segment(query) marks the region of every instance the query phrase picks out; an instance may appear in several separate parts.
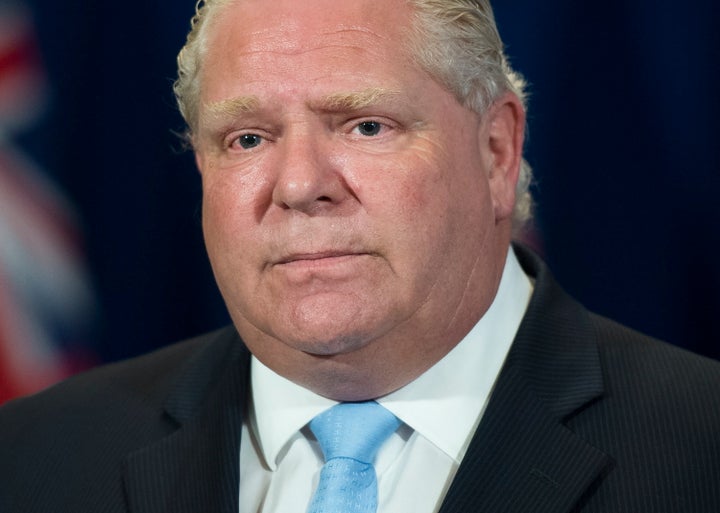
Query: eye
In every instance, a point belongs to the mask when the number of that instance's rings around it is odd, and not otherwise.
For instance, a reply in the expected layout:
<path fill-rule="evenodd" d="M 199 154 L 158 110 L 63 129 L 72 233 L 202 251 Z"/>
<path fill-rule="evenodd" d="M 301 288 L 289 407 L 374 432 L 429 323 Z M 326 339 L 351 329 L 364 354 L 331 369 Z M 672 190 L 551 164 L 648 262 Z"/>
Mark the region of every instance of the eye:
<path fill-rule="evenodd" d="M 262 137 L 256 134 L 248 133 L 250 134 L 244 134 L 235 139 L 232 143 L 239 145 L 243 149 L 251 149 L 256 147 L 260 145 L 262 141 Z"/>
<path fill-rule="evenodd" d="M 372 137 L 377 135 L 382 131 L 383 126 L 380 122 L 374 121 L 364 121 L 360 123 L 354 128 L 359 134 L 368 137 Z"/>

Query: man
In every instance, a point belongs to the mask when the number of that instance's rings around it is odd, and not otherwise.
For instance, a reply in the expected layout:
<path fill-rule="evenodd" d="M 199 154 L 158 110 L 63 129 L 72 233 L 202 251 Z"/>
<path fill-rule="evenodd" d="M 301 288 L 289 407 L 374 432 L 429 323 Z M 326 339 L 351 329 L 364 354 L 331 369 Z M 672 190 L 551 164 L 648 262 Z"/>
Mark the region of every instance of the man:
<path fill-rule="evenodd" d="M 508 68 L 489 5 L 484 1 L 398 0 L 375 1 L 214 0 L 201 7 L 180 58 L 176 91 L 203 180 L 203 227 L 212 266 L 235 326 L 140 358 L 94 371 L 33 397 L 10 404 L 0 412 L 0 511 L 80 512 L 304 512 L 322 490 L 323 456 L 313 424 L 332 405 L 375 401 L 400 420 L 372 462 L 377 473 L 378 512 L 706 512 L 720 509 L 720 397 L 720 365 L 644 337 L 588 312 L 562 292 L 539 259 L 526 249 L 510 246 L 512 232 L 529 216 L 528 171 L 521 158 L 525 117 L 521 80 Z"/>

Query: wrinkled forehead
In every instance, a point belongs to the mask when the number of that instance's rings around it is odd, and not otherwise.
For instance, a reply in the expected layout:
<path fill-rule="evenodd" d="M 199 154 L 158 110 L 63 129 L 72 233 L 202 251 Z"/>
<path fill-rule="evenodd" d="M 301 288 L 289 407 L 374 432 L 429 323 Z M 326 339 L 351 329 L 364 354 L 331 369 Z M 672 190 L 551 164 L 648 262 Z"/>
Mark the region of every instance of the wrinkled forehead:
<path fill-rule="evenodd" d="M 205 51 L 200 76 L 200 102 L 214 101 L 225 94 L 216 87 L 221 78 L 224 83 L 219 88 L 233 88 L 236 84 L 266 81 L 271 75 L 279 79 L 296 75 L 299 70 L 316 70 L 315 79 L 333 81 L 353 67 L 353 60 L 359 66 L 374 62 L 373 71 L 383 70 L 388 75 L 403 74 L 411 63 L 403 42 L 407 31 L 411 24 L 411 12 L 404 0 L 389 0 L 390 8 L 378 9 L 375 0 L 336 1 L 324 0 L 274 0 L 271 17 L 261 1 L 253 0 L 236 0 L 214 12 L 207 34 Z M 208 94 L 209 89 L 213 89 L 213 94 Z"/>
<path fill-rule="evenodd" d="M 343 37 L 355 33 L 384 37 L 389 44 L 402 45 L 406 29 L 410 24 L 412 10 L 407 0 L 383 0 L 381 5 L 374 0 L 221 0 L 212 3 L 204 31 L 207 49 L 216 45 L 228 49 L 230 43 L 252 46 L 259 50 L 268 49 L 287 52 L 303 52 L 315 44 L 330 43 L 335 39 L 342 41 Z"/>

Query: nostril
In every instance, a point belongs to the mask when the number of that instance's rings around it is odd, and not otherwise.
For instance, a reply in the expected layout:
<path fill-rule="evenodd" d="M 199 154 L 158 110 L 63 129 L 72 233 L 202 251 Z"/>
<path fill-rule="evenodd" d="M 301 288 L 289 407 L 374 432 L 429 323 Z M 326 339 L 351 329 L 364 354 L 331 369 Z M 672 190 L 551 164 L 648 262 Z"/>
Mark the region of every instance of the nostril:
<path fill-rule="evenodd" d="M 321 196 L 317 198 L 317 201 L 330 202 L 332 201 L 330 197 L 328 196 Z"/>

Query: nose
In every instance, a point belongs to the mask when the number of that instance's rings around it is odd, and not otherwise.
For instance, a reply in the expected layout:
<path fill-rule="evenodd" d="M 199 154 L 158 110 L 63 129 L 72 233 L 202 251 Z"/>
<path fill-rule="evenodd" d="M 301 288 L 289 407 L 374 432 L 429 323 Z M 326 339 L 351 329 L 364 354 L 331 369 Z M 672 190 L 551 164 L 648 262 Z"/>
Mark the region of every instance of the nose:
<path fill-rule="evenodd" d="M 272 196 L 273 203 L 283 209 L 292 209 L 312 215 L 339 205 L 350 195 L 349 190 L 335 159 L 331 157 L 330 142 L 323 139 L 323 135 L 303 134 L 294 134 L 286 137 L 282 144 L 281 157 L 278 167 L 278 173 Z"/>

